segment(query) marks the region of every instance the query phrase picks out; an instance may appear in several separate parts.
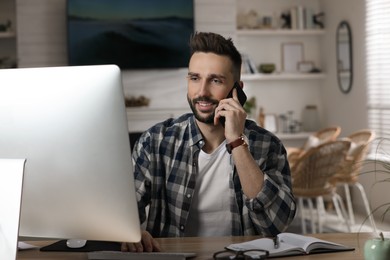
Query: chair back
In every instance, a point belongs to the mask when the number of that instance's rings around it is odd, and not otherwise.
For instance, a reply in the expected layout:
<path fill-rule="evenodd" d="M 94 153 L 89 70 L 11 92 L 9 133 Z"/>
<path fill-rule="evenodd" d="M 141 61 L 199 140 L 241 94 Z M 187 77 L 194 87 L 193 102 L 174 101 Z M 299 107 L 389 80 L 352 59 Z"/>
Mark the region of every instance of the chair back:
<path fill-rule="evenodd" d="M 351 144 L 348 140 L 336 140 L 327 142 L 316 147 L 311 148 L 300 158 L 295 162 L 291 169 L 293 188 L 294 195 L 302 197 L 314 197 L 327 195 L 332 193 L 334 189 L 334 185 L 330 181 L 332 177 L 336 174 L 343 165 L 344 161 L 346 160 L 347 154 Z"/>
<path fill-rule="evenodd" d="M 288 159 L 289 162 L 291 167 L 293 166 L 298 159 L 306 153 L 309 149 L 330 141 L 333 141 L 337 139 L 341 132 L 341 127 L 337 126 L 333 126 L 325 128 L 324 128 L 310 135 L 301 148 L 297 148 L 287 147 L 287 151 Z"/>
<path fill-rule="evenodd" d="M 325 128 L 324 128 L 312 134 L 305 143 L 303 147 L 303 150 L 307 150 L 313 147 L 327 142 L 336 140 L 339 136 L 341 132 L 341 127 L 337 126 L 333 126 Z"/>
<path fill-rule="evenodd" d="M 348 158 L 345 164 L 335 176 L 335 181 L 342 182 L 356 182 L 360 173 L 364 161 L 369 151 L 370 145 L 373 140 L 374 140 L 375 136 L 375 131 L 367 129 L 363 129 L 355 132 L 348 136 L 346 139 L 351 141 L 351 146 L 348 153 Z"/>

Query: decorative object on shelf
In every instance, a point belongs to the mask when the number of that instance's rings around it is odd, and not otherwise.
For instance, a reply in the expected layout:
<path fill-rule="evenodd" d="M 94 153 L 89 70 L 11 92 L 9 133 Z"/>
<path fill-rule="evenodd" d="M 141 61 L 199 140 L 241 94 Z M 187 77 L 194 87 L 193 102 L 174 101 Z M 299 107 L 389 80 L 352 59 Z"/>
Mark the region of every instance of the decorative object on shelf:
<path fill-rule="evenodd" d="M 317 131 L 320 127 L 319 121 L 319 117 L 317 107 L 316 105 L 307 105 L 304 110 L 302 114 L 302 116 L 303 130 L 307 132 L 313 132 Z"/>
<path fill-rule="evenodd" d="M 298 120 L 294 119 L 294 111 L 290 110 L 289 112 L 288 110 L 288 132 L 291 133 L 295 133 L 300 132 L 300 122 Z"/>
<path fill-rule="evenodd" d="M 128 98 L 125 99 L 125 103 L 126 107 L 138 107 L 149 106 L 150 100 L 150 99 L 142 95 L 138 97 L 136 97 L 132 96 Z"/>
<path fill-rule="evenodd" d="M 321 73 L 321 70 L 317 68 L 314 68 L 309 72 L 314 73 Z"/>
<path fill-rule="evenodd" d="M 306 28 L 305 19 L 305 15 L 304 17 L 305 12 L 305 8 L 304 7 L 299 5 L 300 6 L 295 6 L 290 10 L 291 18 L 291 29 L 295 29 L 302 30 Z"/>
<path fill-rule="evenodd" d="M 299 63 L 298 61 L 297 67 L 298 71 L 304 73 L 311 73 L 314 68 L 314 62 L 310 61 L 300 61 Z"/>
<path fill-rule="evenodd" d="M 299 42 L 293 42 L 289 43 L 282 43 L 282 70 L 285 72 L 298 72 L 298 63 L 304 60 L 303 53 L 303 43 Z"/>
<path fill-rule="evenodd" d="M 285 133 L 297 133 L 301 131 L 301 129 L 302 123 L 294 118 L 294 112 L 291 110 L 286 113 L 288 114 L 283 114 L 279 115 L 279 117 L 282 122 L 282 132 Z"/>
<path fill-rule="evenodd" d="M 260 107 L 259 111 L 258 118 L 257 122 L 259 126 L 264 127 L 265 117 L 264 111 L 263 107 Z"/>
<path fill-rule="evenodd" d="M 264 111 L 263 107 L 260 107 L 257 121 L 258 125 L 263 128 L 269 131 L 274 133 L 278 132 L 278 124 L 277 115 L 275 114 L 264 113 Z"/>
<path fill-rule="evenodd" d="M 325 16 L 324 12 L 320 12 L 320 13 L 314 15 L 313 17 L 313 21 L 314 25 L 322 29 L 324 28 L 324 16 Z"/>
<path fill-rule="evenodd" d="M 322 25 L 321 29 L 322 27 L 323 29 L 323 23 L 320 16 L 319 15 L 324 13 L 317 14 L 317 19 L 313 13 L 313 9 L 302 6 L 298 5 L 300 6 L 295 6 L 286 12 L 282 13 L 280 16 L 281 20 L 282 18 L 283 23 L 281 27 L 283 29 L 303 30 L 306 29 L 313 29 L 317 26 L 318 26 Z M 314 23 L 316 22 L 317 24 Z"/>
<path fill-rule="evenodd" d="M 0 24 L 0 32 L 5 32 L 9 30 L 10 30 L 11 26 L 11 20 L 7 20 L 4 24 Z"/>
<path fill-rule="evenodd" d="M 281 16 L 282 21 L 282 25 L 281 28 L 284 29 L 291 29 L 291 17 L 290 13 L 282 13 Z"/>
<path fill-rule="evenodd" d="M 253 119 L 255 118 L 256 108 L 256 98 L 254 97 L 252 97 L 245 102 L 243 107 L 246 112 L 248 116 L 248 117 Z"/>
<path fill-rule="evenodd" d="M 287 118 L 288 117 L 284 114 L 281 114 L 280 113 L 279 118 L 281 122 L 282 128 L 282 132 L 284 133 L 288 133 Z"/>
<path fill-rule="evenodd" d="M 272 17 L 270 16 L 264 16 L 262 19 L 262 28 L 264 29 L 268 29 L 272 28 Z"/>
<path fill-rule="evenodd" d="M 249 28 L 253 29 L 258 28 L 258 15 L 256 11 L 255 10 L 251 10 L 247 13 L 246 18 L 246 26 Z"/>
<path fill-rule="evenodd" d="M 276 114 L 264 114 L 264 128 L 273 133 L 277 133 L 278 131 L 277 117 Z"/>
<path fill-rule="evenodd" d="M 264 63 L 259 65 L 259 70 L 260 72 L 268 74 L 274 72 L 276 67 L 274 63 Z"/>
<path fill-rule="evenodd" d="M 353 75 L 352 49 L 352 34 L 350 26 L 347 21 L 341 21 L 338 26 L 336 33 L 337 65 L 337 75 L 339 87 L 341 91 L 346 94 L 350 91 L 352 87 Z"/>
<path fill-rule="evenodd" d="M 246 27 L 246 14 L 242 12 L 238 12 L 237 15 L 236 21 L 236 25 L 237 29 L 242 29 Z"/>

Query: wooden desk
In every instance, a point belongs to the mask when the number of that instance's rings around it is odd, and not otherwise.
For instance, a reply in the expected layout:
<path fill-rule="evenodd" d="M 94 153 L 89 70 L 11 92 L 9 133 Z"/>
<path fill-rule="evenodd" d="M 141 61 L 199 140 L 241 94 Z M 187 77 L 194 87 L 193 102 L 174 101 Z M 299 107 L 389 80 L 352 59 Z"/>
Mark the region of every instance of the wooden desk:
<path fill-rule="evenodd" d="M 253 236 L 251 237 L 247 236 L 243 237 L 193 238 L 162 238 L 158 239 L 163 249 L 168 252 L 193 252 L 197 253 L 197 257 L 193 258 L 195 260 L 211 260 L 214 252 L 224 249 L 224 246 L 234 243 L 242 242 L 258 238 Z M 371 233 L 327 233 L 325 234 L 317 234 L 309 235 L 322 239 L 355 247 L 355 251 L 321 254 L 313 255 L 288 257 L 282 259 L 294 260 L 331 259 L 329 258 L 348 260 L 355 260 L 364 259 L 363 247 L 366 240 L 375 236 Z M 37 249 L 33 250 L 19 251 L 17 259 L 34 260 L 40 259 L 43 260 L 65 260 L 69 259 L 78 260 L 87 260 L 87 253 L 53 252 L 41 252 Z M 26 241 L 39 246 L 44 246 L 53 242 L 48 241 L 32 242 Z M 384 237 L 390 237 L 390 232 L 387 232 Z"/>

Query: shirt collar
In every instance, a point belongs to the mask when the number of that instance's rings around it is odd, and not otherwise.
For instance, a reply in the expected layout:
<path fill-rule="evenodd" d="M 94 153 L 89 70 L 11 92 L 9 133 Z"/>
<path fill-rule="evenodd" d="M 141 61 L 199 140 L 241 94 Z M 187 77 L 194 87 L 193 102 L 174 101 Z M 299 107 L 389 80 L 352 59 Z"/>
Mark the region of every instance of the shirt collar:
<path fill-rule="evenodd" d="M 196 145 L 200 145 L 200 149 L 204 144 L 204 140 L 200 130 L 196 122 L 195 117 L 193 114 L 190 118 L 189 116 L 189 145 L 191 146 Z"/>

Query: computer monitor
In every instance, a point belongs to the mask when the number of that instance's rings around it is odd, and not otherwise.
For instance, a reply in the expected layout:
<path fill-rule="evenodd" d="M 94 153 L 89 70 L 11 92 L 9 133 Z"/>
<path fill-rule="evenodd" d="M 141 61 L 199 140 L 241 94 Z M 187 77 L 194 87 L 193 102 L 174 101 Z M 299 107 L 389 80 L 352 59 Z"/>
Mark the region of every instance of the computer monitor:
<path fill-rule="evenodd" d="M 132 242 L 140 241 L 140 225 L 136 201 L 127 120 L 120 68 L 114 65 L 57 67 L 10 69 L 0 70 L 0 158 L 11 159 L 26 159 L 23 188 L 19 236 L 53 238 Z"/>

